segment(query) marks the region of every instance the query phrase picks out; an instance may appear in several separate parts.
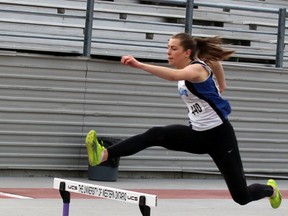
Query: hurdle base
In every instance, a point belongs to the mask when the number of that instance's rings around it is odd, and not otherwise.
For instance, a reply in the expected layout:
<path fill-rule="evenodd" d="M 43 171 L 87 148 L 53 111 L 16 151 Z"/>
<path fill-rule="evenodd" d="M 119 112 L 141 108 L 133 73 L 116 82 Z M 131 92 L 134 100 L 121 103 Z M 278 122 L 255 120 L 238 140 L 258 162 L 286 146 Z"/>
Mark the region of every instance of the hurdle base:
<path fill-rule="evenodd" d="M 88 165 L 88 178 L 89 180 L 102 181 L 109 181 L 113 182 L 117 181 L 118 175 L 118 167 L 102 166 L 103 165 L 96 166 L 92 166 Z"/>

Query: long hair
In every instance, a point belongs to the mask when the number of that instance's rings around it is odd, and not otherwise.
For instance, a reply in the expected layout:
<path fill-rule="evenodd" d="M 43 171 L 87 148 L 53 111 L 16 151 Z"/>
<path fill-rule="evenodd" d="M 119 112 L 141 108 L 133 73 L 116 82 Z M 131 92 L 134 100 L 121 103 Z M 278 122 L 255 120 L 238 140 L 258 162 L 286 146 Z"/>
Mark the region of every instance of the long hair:
<path fill-rule="evenodd" d="M 222 47 L 223 42 L 221 38 L 217 36 L 215 37 L 209 37 L 203 38 L 190 36 L 189 34 L 183 33 L 174 34 L 171 38 L 180 40 L 180 45 L 184 48 L 182 49 L 186 50 L 190 49 L 191 51 L 190 59 L 195 61 L 195 57 L 207 62 L 215 61 L 219 61 L 226 60 L 232 56 L 235 52 L 234 50 L 229 50 Z"/>

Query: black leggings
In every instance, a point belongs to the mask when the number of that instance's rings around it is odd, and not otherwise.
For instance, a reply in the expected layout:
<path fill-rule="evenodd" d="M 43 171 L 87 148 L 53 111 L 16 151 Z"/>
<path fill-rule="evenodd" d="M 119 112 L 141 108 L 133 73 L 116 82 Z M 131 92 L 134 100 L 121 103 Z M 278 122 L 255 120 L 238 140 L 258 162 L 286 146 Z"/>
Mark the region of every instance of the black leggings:
<path fill-rule="evenodd" d="M 154 127 L 142 134 L 137 135 L 127 139 L 108 148 L 108 152 L 109 158 L 127 156 L 134 154 L 149 147 L 156 146 L 161 146 L 167 149 L 199 154 L 209 154 L 221 172 L 226 182 L 233 200 L 241 205 L 244 205 L 252 201 L 272 196 L 273 192 L 273 187 L 261 184 L 254 184 L 247 186 L 244 174 L 242 163 L 239 152 L 238 145 L 234 130 L 229 121 L 225 121 L 223 124 L 215 128 L 205 131 L 195 131 L 190 128 L 192 127 L 181 125 L 173 125 L 162 127 Z"/>

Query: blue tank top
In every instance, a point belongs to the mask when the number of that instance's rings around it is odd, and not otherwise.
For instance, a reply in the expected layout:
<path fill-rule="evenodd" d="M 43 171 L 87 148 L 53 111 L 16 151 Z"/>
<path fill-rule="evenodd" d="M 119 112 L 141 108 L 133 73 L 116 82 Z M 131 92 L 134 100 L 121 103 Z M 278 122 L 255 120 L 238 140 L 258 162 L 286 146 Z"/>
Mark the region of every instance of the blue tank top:
<path fill-rule="evenodd" d="M 201 131 L 211 129 L 222 124 L 226 120 L 231 112 L 231 108 L 229 102 L 221 96 L 214 79 L 212 71 L 208 65 L 201 61 L 194 61 L 190 64 L 201 64 L 209 72 L 209 76 L 205 81 L 197 83 L 185 80 L 178 81 L 178 90 L 180 95 L 184 102 L 187 106 L 188 110 L 188 115 L 190 124 L 194 130 Z"/>

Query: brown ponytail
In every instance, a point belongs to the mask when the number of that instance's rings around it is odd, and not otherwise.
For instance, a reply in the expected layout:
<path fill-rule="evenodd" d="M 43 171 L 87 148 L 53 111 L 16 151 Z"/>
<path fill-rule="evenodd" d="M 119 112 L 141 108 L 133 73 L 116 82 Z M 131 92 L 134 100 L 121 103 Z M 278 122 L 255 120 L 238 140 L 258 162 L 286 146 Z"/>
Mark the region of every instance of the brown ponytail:
<path fill-rule="evenodd" d="M 222 39 L 219 37 L 206 37 L 208 38 L 193 37 L 185 33 L 179 33 L 174 35 L 170 38 L 180 39 L 180 45 L 186 50 L 190 49 L 192 51 L 190 57 L 191 60 L 198 58 L 202 60 L 207 62 L 216 61 L 226 60 L 227 59 L 233 55 L 235 51 L 226 49 L 222 47 Z"/>

